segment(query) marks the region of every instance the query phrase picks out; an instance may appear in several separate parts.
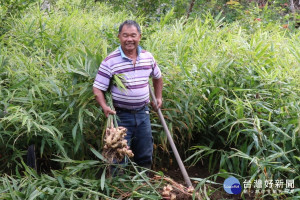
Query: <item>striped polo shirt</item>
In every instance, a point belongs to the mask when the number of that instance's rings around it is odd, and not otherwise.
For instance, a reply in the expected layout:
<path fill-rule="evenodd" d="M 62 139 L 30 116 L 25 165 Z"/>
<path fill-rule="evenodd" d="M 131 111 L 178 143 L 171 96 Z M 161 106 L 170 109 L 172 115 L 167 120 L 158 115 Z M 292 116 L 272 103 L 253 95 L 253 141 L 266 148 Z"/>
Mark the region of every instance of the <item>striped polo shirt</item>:
<path fill-rule="evenodd" d="M 120 46 L 103 60 L 100 66 L 94 82 L 93 86 L 103 91 L 107 91 L 111 80 L 112 76 L 116 74 L 122 74 L 123 78 L 122 82 L 126 88 L 126 90 L 119 89 L 114 85 L 111 86 L 111 90 L 113 101 L 114 106 L 116 107 L 128 109 L 135 109 L 140 108 L 144 106 L 149 103 L 149 77 L 156 79 L 161 78 L 161 72 L 154 58 L 151 53 L 144 50 L 139 46 L 138 49 L 138 54 L 135 67 L 133 64 L 133 61 L 125 55 Z"/>

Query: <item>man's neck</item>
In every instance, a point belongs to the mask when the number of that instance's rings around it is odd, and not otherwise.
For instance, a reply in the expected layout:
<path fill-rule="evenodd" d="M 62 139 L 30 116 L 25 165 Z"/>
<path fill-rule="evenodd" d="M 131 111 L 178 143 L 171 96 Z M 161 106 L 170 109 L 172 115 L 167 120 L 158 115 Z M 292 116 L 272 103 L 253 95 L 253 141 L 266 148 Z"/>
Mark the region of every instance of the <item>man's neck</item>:
<path fill-rule="evenodd" d="M 137 58 L 137 51 L 136 50 L 130 51 L 125 51 L 122 49 L 124 53 L 128 58 L 135 59 Z"/>
<path fill-rule="evenodd" d="M 128 58 L 133 59 L 133 60 L 137 58 L 138 54 L 138 49 L 130 51 L 128 51 L 124 50 L 120 45 L 119 49 L 120 47 L 120 50 L 124 53 L 122 54 Z"/>

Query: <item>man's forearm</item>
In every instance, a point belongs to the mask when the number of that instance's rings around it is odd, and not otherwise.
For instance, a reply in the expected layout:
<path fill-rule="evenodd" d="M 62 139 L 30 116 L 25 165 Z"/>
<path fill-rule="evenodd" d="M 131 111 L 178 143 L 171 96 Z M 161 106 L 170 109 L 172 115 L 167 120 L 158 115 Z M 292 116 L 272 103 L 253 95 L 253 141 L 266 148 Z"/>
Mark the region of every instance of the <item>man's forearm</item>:
<path fill-rule="evenodd" d="M 163 82 L 162 78 L 158 78 L 160 79 L 153 79 L 153 84 L 155 95 L 157 99 L 162 99 L 162 94 Z"/>
<path fill-rule="evenodd" d="M 105 99 L 104 92 L 97 88 L 93 87 L 93 92 L 95 96 L 95 98 L 99 105 L 104 109 L 107 107 L 106 101 Z"/>
<path fill-rule="evenodd" d="M 96 101 L 97 101 L 102 108 L 105 115 L 107 117 L 111 114 L 115 114 L 117 113 L 113 110 L 108 106 L 107 106 L 104 94 L 105 93 L 97 88 L 93 87 L 93 93 L 94 91 Z"/>

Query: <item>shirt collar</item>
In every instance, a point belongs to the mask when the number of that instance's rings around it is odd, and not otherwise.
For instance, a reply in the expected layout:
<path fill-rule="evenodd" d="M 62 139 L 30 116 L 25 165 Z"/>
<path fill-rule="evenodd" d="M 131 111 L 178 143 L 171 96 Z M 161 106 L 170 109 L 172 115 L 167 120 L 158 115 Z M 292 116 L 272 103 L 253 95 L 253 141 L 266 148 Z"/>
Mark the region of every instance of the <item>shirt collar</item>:
<path fill-rule="evenodd" d="M 122 58 L 126 58 L 129 59 L 125 54 L 122 49 L 120 44 L 119 48 L 121 55 Z M 136 56 L 139 56 L 142 50 L 142 47 L 140 46 L 139 45 L 137 51 L 138 55 Z"/>

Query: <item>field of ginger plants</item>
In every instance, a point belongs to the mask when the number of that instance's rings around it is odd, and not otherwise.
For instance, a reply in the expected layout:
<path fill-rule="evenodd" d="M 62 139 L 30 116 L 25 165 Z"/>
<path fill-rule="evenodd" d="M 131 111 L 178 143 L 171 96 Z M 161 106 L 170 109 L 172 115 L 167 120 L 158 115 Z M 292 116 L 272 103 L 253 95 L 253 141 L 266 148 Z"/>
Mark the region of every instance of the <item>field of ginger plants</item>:
<path fill-rule="evenodd" d="M 158 20 L 149 23 L 146 18 L 120 10 L 116 11 L 104 3 L 92 3 L 84 4 L 79 1 L 70 2 L 61 0 L 56 2 L 50 12 L 42 11 L 37 3 L 31 4 L 17 17 L 10 17 L 2 22 L 0 45 L 0 199 L 161 199 L 163 187 L 174 182 L 168 180 L 159 169 L 177 166 L 156 112 L 151 111 L 155 147 L 153 169 L 153 178 L 148 177 L 132 163 L 125 169 L 125 174 L 119 177 L 106 177 L 109 166 L 102 154 L 106 119 L 93 97 L 92 86 L 100 62 L 119 45 L 117 35 L 118 25 L 127 19 L 133 19 L 141 24 L 143 35 L 141 46 L 153 54 L 163 73 L 164 85 L 163 93 L 164 103 L 162 110 L 181 156 L 186 166 L 194 166 L 207 169 L 209 176 L 202 178 L 195 176 L 191 177 L 196 189 L 187 197 L 207 199 L 216 191 L 224 192 L 221 181 L 230 176 L 235 176 L 242 184 L 246 179 L 252 183 L 256 180 L 294 180 L 294 191 L 268 194 L 260 193 L 256 194 L 256 198 L 293 199 L 300 196 L 299 182 L 300 176 L 300 38 L 299 29 L 284 28 L 280 22 L 259 20 L 248 17 L 229 23 L 225 22 L 221 14 L 217 15 L 206 13 L 187 20 L 176 18 L 172 9 Z M 27 148 L 33 143 L 36 149 L 37 165 L 36 171 L 26 165 Z M 240 198 L 248 198 L 247 194 L 241 193 Z"/>

